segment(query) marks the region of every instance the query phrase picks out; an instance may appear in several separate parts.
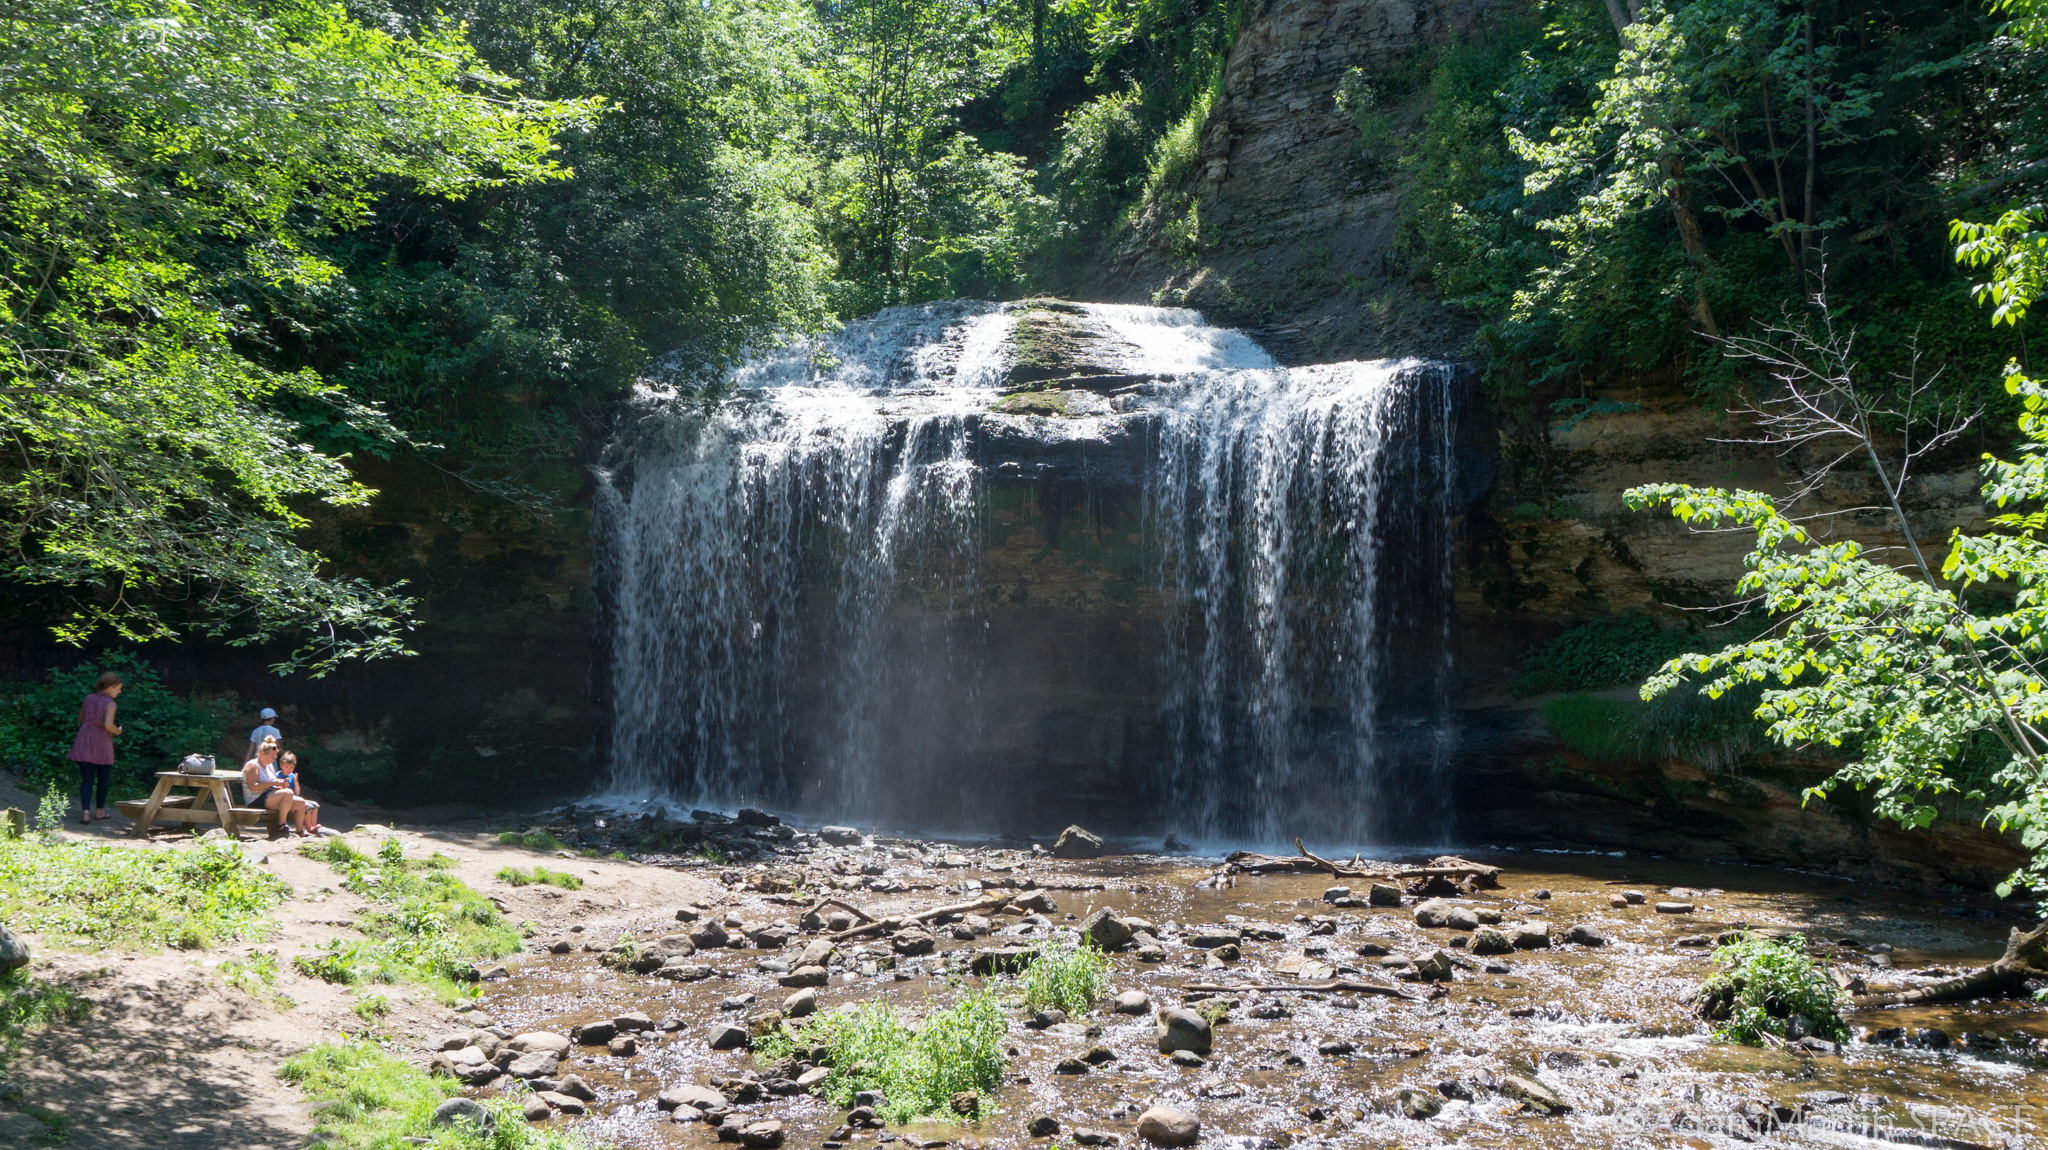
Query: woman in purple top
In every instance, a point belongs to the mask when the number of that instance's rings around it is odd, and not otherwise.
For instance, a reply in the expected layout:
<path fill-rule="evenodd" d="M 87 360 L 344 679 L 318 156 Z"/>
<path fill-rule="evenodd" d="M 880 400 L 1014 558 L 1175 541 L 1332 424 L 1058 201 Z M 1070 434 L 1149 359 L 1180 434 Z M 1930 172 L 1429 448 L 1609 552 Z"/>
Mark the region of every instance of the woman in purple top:
<path fill-rule="evenodd" d="M 120 675 L 110 671 L 101 674 L 96 681 L 96 691 L 85 698 L 81 707 L 79 729 L 67 757 L 77 763 L 80 773 L 81 825 L 110 817 L 105 807 L 115 757 L 112 739 L 124 730 L 115 720 L 117 699 L 124 687 Z M 95 786 L 98 803 L 93 803 Z"/>

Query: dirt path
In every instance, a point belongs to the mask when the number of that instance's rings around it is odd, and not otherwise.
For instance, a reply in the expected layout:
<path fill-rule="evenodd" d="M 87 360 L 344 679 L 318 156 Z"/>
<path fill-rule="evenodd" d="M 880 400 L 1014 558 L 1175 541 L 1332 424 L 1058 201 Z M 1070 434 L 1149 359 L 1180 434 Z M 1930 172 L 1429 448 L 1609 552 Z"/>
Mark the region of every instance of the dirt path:
<path fill-rule="evenodd" d="M 204 952 L 82 953 L 52 949 L 30 934 L 36 976 L 70 985 L 94 1004 L 85 1021 L 52 1027 L 28 1041 L 6 1077 L 24 1103 L 62 1116 L 70 1150 L 218 1150 L 284 1150 L 308 1145 L 313 1124 L 308 1102 L 277 1077 L 284 1059 L 311 1044 L 369 1030 L 373 1024 L 353 1011 L 358 992 L 300 976 L 292 968 L 292 957 L 319 949 L 333 936 L 357 937 L 350 924 L 363 902 L 340 888 L 328 865 L 298 855 L 296 839 L 266 842 L 260 833 L 246 837 L 246 850 L 293 890 L 277 910 L 278 929 L 262 943 L 228 943 Z M 396 835 L 414 857 L 438 851 L 456 860 L 455 874 L 500 903 L 512 919 L 531 921 L 542 933 L 582 922 L 590 933 L 712 893 L 703 881 L 684 873 L 609 859 L 562 859 L 497 844 L 483 826 L 420 828 L 355 823 L 347 807 L 330 803 L 326 819 L 360 850 L 373 851 L 384 835 Z M 418 987 L 376 986 L 391 1008 L 374 1026 L 424 1063 L 425 1036 L 449 1029 L 455 1013 Z M 275 991 L 291 1001 L 288 1007 L 227 985 L 217 968 L 258 951 L 274 951 L 279 969 Z M 586 884 L 580 891 L 508 886 L 493 877 L 502 866 L 540 862 L 573 872 Z M 187 840 L 183 833 L 144 843 L 122 835 L 127 819 L 88 827 L 67 824 L 65 838 L 95 838 L 133 849 L 165 849 Z M 25 1115 L 0 1109 L 0 1146 L 28 1145 L 41 1128 Z M 23 805 L 26 795 L 0 779 L 0 806 Z"/>

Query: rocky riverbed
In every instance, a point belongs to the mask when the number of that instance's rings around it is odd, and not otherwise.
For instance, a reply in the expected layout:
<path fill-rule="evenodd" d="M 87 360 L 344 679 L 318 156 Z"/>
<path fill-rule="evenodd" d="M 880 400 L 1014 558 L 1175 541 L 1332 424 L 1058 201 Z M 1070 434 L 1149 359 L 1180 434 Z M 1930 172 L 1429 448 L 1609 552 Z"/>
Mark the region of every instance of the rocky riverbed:
<path fill-rule="evenodd" d="M 1156 854 L 1055 858 L 1055 842 L 977 845 L 787 826 L 755 811 L 734 822 L 705 812 L 686 835 L 727 858 L 647 856 L 709 881 L 716 894 L 685 905 L 621 908 L 535 933 L 530 953 L 489 972 L 483 1001 L 420 1052 L 490 1091 L 543 1091 L 527 1104 L 535 1120 L 580 1123 L 618 1145 L 682 1147 L 725 1141 L 800 1146 L 1139 1144 L 1141 1115 L 1161 1105 L 1199 1122 L 1201 1144 L 1728 1145 L 1789 1138 L 1845 1145 L 2042 1146 L 2048 1018 L 2024 1000 L 1856 1012 L 1854 1041 L 1756 1049 L 1714 1043 L 1686 1008 L 1718 935 L 1740 928 L 1805 932 L 1843 977 L 1874 989 L 1925 984 L 1998 956 L 2011 912 L 1783 871 L 1674 863 L 1634 856 L 1521 852 L 1470 855 L 1502 868 L 1496 888 L 1417 878 L 1401 885 L 1313 874 L 1231 874 L 1221 860 Z M 1006 1079 L 970 1120 L 884 1126 L 810 1096 L 822 1072 L 806 1061 L 756 1062 L 747 1037 L 788 1014 L 888 996 L 912 1014 L 950 1001 L 1053 934 L 1085 929 L 1115 945 L 1110 995 L 1080 1018 L 1013 1016 Z M 567 842 L 655 847 L 676 829 L 573 812 L 552 828 Z M 1206 1043 L 1160 1039 L 1215 1018 Z M 908 917 L 937 906 L 975 906 L 922 924 Z M 1107 847 L 1075 840 L 1061 854 L 1092 854 Z"/>

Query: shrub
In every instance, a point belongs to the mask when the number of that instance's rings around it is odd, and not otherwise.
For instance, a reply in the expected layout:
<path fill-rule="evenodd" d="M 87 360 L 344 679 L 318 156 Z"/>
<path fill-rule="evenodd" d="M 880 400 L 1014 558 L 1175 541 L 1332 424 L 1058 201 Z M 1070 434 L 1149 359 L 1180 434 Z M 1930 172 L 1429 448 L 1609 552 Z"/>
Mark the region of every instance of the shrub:
<path fill-rule="evenodd" d="M 1512 690 L 1520 696 L 1555 691 L 1583 691 L 1642 681 L 1670 659 L 1713 644 L 1688 630 L 1663 628 L 1651 617 L 1636 615 L 1592 620 L 1563 632 L 1529 652 L 1522 660 L 1523 673 L 1512 682 Z"/>
<path fill-rule="evenodd" d="M 1720 769 L 1756 748 L 1765 726 L 1753 717 L 1761 687 L 1742 684 L 1714 700 L 1690 691 L 1669 692 L 1648 703 L 1633 698 L 1611 698 L 1577 694 L 1562 696 L 1545 703 L 1542 710 L 1547 726 L 1563 743 L 1590 758 L 1605 762 L 1679 758 Z"/>
<path fill-rule="evenodd" d="M 1844 1041 L 1849 1033 L 1840 1013 L 1848 1005 L 1846 995 L 1808 955 L 1805 936 L 1794 934 L 1779 941 L 1746 934 L 1714 951 L 1713 958 L 1723 968 L 1703 984 L 1694 1001 L 1696 1010 L 1708 1020 L 1726 1022 L 1713 1033 L 1718 1040 L 1756 1046 L 1786 1038 L 1792 1017 L 1805 1017 L 1813 1035 L 1834 1041 Z"/>
<path fill-rule="evenodd" d="M 1031 1010 L 1059 1009 L 1077 1017 L 1091 1008 L 1105 990 L 1109 961 L 1098 947 L 1057 934 L 1040 946 L 1033 961 L 1023 972 L 1019 981 L 1024 1003 Z"/>
<path fill-rule="evenodd" d="M 564 850 L 566 845 L 546 830 L 534 830 L 522 833 L 508 830 L 499 833 L 498 840 L 502 845 L 522 846 L 528 849 L 550 852 Z"/>
<path fill-rule="evenodd" d="M 478 1098 L 478 1102 L 496 1115 L 495 1133 L 486 1135 L 465 1124 L 436 1127 L 432 1121 L 435 1106 L 462 1093 L 460 1086 L 451 1079 L 434 1077 L 368 1042 L 320 1043 L 290 1058 L 279 1075 L 314 1098 L 315 1142 L 348 1150 L 381 1150 L 414 1141 L 439 1150 L 591 1150 L 591 1143 L 578 1133 L 538 1128 L 523 1120 L 516 1098 Z"/>
<path fill-rule="evenodd" d="M 548 885 L 567 890 L 580 890 L 583 885 L 582 880 L 569 872 L 551 871 L 537 865 L 528 872 L 517 867 L 504 867 L 495 875 L 499 880 L 516 887 L 531 885 Z"/>
<path fill-rule="evenodd" d="M 1000 1084 L 1005 1067 L 1006 1018 L 1002 1003 L 992 991 L 969 995 L 948 1009 L 928 1009 L 921 1025 L 910 1026 L 886 998 L 844 1007 L 816 1017 L 802 1027 L 788 1027 L 756 1044 L 757 1054 L 772 1058 L 787 1056 L 798 1048 L 828 1047 L 832 1074 L 824 1083 L 825 1093 L 839 1108 L 848 1107 L 859 1091 L 881 1091 L 888 1100 L 882 1112 L 894 1123 L 947 1112 L 952 1094 L 962 1091 L 988 1092 Z"/>
<path fill-rule="evenodd" d="M 119 761 L 110 799 L 145 796 L 153 772 L 173 766 L 188 753 L 210 753 L 229 728 L 238 707 L 234 700 L 181 695 L 162 685 L 156 671 L 146 661 L 124 652 L 112 652 L 65 669 L 51 669 L 42 681 L 0 685 L 0 764 L 15 773 L 32 792 L 56 784 L 67 791 L 76 786 L 76 768 L 66 757 L 77 731 L 80 707 L 101 671 L 119 671 L 125 680 L 116 715 L 125 732 L 116 742 Z"/>
<path fill-rule="evenodd" d="M 53 943 L 98 949 L 206 946 L 216 940 L 259 938 L 272 928 L 267 911 L 288 894 L 288 886 L 250 864 L 236 844 L 227 841 L 171 850 L 145 850 L 64 842 L 46 845 L 29 839 L 0 839 L 0 919 L 17 928 L 40 932 Z"/>

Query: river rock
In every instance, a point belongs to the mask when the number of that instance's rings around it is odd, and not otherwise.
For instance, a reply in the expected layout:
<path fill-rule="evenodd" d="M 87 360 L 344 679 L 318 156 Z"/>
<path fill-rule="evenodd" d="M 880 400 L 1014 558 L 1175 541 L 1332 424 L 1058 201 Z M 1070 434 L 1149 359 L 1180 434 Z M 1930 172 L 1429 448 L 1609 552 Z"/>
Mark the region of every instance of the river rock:
<path fill-rule="evenodd" d="M 786 1016 L 792 1018 L 805 1017 L 816 1013 L 818 1005 L 816 988 L 806 987 L 790 995 L 785 999 L 782 1009 Z"/>
<path fill-rule="evenodd" d="M 1109 908 L 1100 908 L 1081 922 L 1080 931 L 1082 938 L 1103 951 L 1117 950 L 1127 944 L 1133 938 L 1134 930 L 1117 912 Z"/>
<path fill-rule="evenodd" d="M 812 941 L 802 950 L 792 965 L 796 968 L 811 966 L 828 967 L 835 953 L 837 947 L 832 941 L 823 939 Z"/>
<path fill-rule="evenodd" d="M 559 1093 L 584 1102 L 594 1102 L 597 1097 L 596 1090 L 577 1074 L 568 1074 L 561 1079 L 554 1089 Z"/>
<path fill-rule="evenodd" d="M 1325 902 L 1334 904 L 1341 899 L 1350 899 L 1352 895 L 1352 888 L 1345 886 L 1331 886 L 1324 891 L 1322 897 Z"/>
<path fill-rule="evenodd" d="M 656 1096 L 656 1104 L 662 1110 L 672 1110 L 686 1106 L 702 1111 L 726 1107 L 728 1103 L 721 1092 L 706 1086 L 686 1084 L 665 1090 Z"/>
<path fill-rule="evenodd" d="M 0 973 L 9 973 L 27 967 L 31 961 L 31 951 L 27 942 L 9 930 L 4 924 L 0 924 Z"/>
<path fill-rule="evenodd" d="M 824 987 L 829 981 L 829 973 L 824 966 L 799 966 L 787 974 L 780 975 L 777 980 L 779 985 L 788 988 Z"/>
<path fill-rule="evenodd" d="M 1452 904 L 1440 899 L 1431 898 L 1417 905 L 1414 909 L 1414 921 L 1420 926 L 1427 928 L 1441 928 L 1449 925 L 1449 916 L 1455 908 Z"/>
<path fill-rule="evenodd" d="M 1513 942 L 1506 933 L 1489 926 L 1480 928 L 1473 937 L 1470 948 L 1474 955 L 1495 955 L 1509 953 L 1514 949 Z"/>
<path fill-rule="evenodd" d="M 608 1053 L 615 1057 L 630 1057 L 636 1055 L 639 1050 L 639 1040 L 631 1035 L 619 1035 L 611 1040 L 607 1045 Z"/>
<path fill-rule="evenodd" d="M 757 808 L 742 808 L 736 813 L 735 820 L 744 825 L 764 828 L 778 826 L 782 823 L 779 817 Z"/>
<path fill-rule="evenodd" d="M 1587 924 L 1576 924 L 1566 931 L 1563 939 L 1569 943 L 1591 947 L 1605 946 L 1606 939 L 1597 929 Z"/>
<path fill-rule="evenodd" d="M 1658 902 L 1654 908 L 1657 913 L 1675 915 L 1694 913 L 1694 904 L 1687 902 Z"/>
<path fill-rule="evenodd" d="M 1064 859 L 1092 859 L 1101 857 L 1105 852 L 1105 840 L 1077 825 L 1071 825 L 1061 832 L 1052 849 L 1054 857 Z"/>
<path fill-rule="evenodd" d="M 1200 1123 L 1194 1116 L 1170 1107 L 1156 1105 L 1141 1113 L 1137 1127 L 1138 1136 L 1155 1145 L 1170 1147 L 1182 1147 L 1194 1144 L 1200 1136 Z"/>
<path fill-rule="evenodd" d="M 1412 1088 L 1406 1088 L 1396 1092 L 1394 1099 L 1394 1109 L 1408 1119 L 1420 1121 L 1436 1117 L 1443 1108 L 1443 1101 L 1432 1093 Z"/>
<path fill-rule="evenodd" d="M 1620 892 L 1614 897 L 1622 900 L 1618 905 L 1640 905 L 1644 903 L 1647 897 L 1644 892 L 1636 890 L 1625 890 Z"/>
<path fill-rule="evenodd" d="M 689 939 L 698 948 L 715 948 L 726 947 L 730 941 L 730 935 L 722 923 L 706 918 L 694 924 L 687 933 Z"/>
<path fill-rule="evenodd" d="M 613 1022 L 620 1032 L 642 1032 L 654 1030 L 654 1023 L 651 1017 L 643 1011 L 628 1011 L 615 1016 Z"/>
<path fill-rule="evenodd" d="M 1549 1087 L 1532 1078 L 1520 1076 L 1506 1076 L 1500 1083 L 1499 1090 L 1501 1094 L 1513 1098 L 1542 1113 L 1552 1115 L 1568 1112 L 1571 1108 Z"/>
<path fill-rule="evenodd" d="M 560 1068 L 560 1056 L 550 1051 L 536 1051 L 515 1056 L 505 1067 L 505 1071 L 514 1078 L 526 1080 L 553 1075 Z"/>
<path fill-rule="evenodd" d="M 553 1112 L 544 1099 L 540 1098 L 537 1094 L 528 1094 L 521 1103 L 523 1117 L 530 1122 L 541 1122 L 549 1119 Z"/>
<path fill-rule="evenodd" d="M 572 1116 L 585 1114 L 587 1108 L 584 1101 L 558 1091 L 538 1091 L 535 1096 L 551 1108 Z"/>
<path fill-rule="evenodd" d="M 1241 942 L 1241 934 L 1234 930 L 1203 929 L 1189 933 L 1185 939 L 1188 945 L 1200 949 L 1213 949 L 1225 946 L 1235 946 Z"/>
<path fill-rule="evenodd" d="M 1454 960 L 1444 949 L 1437 949 L 1430 955 L 1414 962 L 1412 968 L 1415 977 L 1422 981 L 1439 982 L 1447 982 L 1453 979 Z"/>
<path fill-rule="evenodd" d="M 771 925 L 750 930 L 747 936 L 756 948 L 770 950 L 782 949 L 789 941 L 790 935 L 785 927 L 778 925 Z"/>
<path fill-rule="evenodd" d="M 969 967 L 974 975 L 985 977 L 1000 973 L 1014 973 L 1022 970 L 1034 961 L 1037 953 L 1034 947 L 1005 947 L 980 951 L 970 960 Z"/>
<path fill-rule="evenodd" d="M 581 1025 L 574 1030 L 574 1037 L 579 1045 L 588 1046 L 602 1046 L 608 1044 L 618 1033 L 618 1027 L 608 1019 Z"/>
<path fill-rule="evenodd" d="M 1057 904 L 1048 891 L 1040 889 L 1026 892 L 1012 898 L 1010 903 L 1029 912 L 1048 915 L 1057 913 Z"/>
<path fill-rule="evenodd" d="M 1452 929 L 1464 931 L 1476 930 L 1481 923 L 1476 911 L 1470 907 L 1454 906 L 1445 914 L 1443 925 Z"/>
<path fill-rule="evenodd" d="M 1061 1127 L 1058 1120 L 1048 1115 L 1040 1115 L 1032 1118 L 1027 1127 L 1028 1134 L 1033 1137 L 1050 1137 L 1058 1134 Z"/>
<path fill-rule="evenodd" d="M 654 976 L 673 981 L 695 982 L 709 978 L 715 973 L 712 967 L 706 964 L 694 962 L 686 958 L 676 958 L 668 961 L 654 972 Z"/>
<path fill-rule="evenodd" d="M 771 1119 L 752 1122 L 742 1127 L 740 1131 L 740 1143 L 749 1150 L 773 1150 L 784 1143 L 784 1124 L 780 1121 Z"/>
<path fill-rule="evenodd" d="M 907 957 L 931 954 L 936 949 L 936 940 L 932 934 L 920 928 L 911 927 L 896 932 L 890 939 L 891 950 L 897 955 Z"/>
<path fill-rule="evenodd" d="M 1367 894 L 1368 905 L 1379 907 L 1400 906 L 1402 893 L 1398 887 L 1381 883 L 1372 883 Z"/>
<path fill-rule="evenodd" d="M 1547 926 L 1530 923 L 1522 923 L 1509 928 L 1506 932 L 1515 949 L 1546 949 L 1552 944 Z"/>
<path fill-rule="evenodd" d="M 828 844 L 838 846 L 857 846 L 862 843 L 863 837 L 860 831 L 851 827 L 834 825 L 819 828 L 818 835 Z"/>
<path fill-rule="evenodd" d="M 717 1023 L 706 1029 L 707 1044 L 710 1049 L 719 1051 L 745 1048 L 751 1045 L 751 1038 L 747 1029 L 727 1023 Z"/>
<path fill-rule="evenodd" d="M 976 1091 L 959 1091 L 952 1094 L 949 1100 L 949 1109 L 956 1115 L 966 1118 L 971 1118 L 979 1114 L 981 1107 L 981 1098 Z"/>
<path fill-rule="evenodd" d="M 1212 1048 L 1212 1029 L 1210 1023 L 1199 1014 L 1186 1008 L 1176 1007 L 1161 1010 L 1158 1015 L 1156 1035 L 1158 1051 L 1163 1054 L 1172 1054 L 1177 1051 L 1189 1051 L 1199 1054 L 1207 1054 Z"/>
<path fill-rule="evenodd" d="M 1145 991 L 1133 989 L 1122 992 L 1115 997 L 1112 1011 L 1117 1014 L 1142 1016 L 1151 1012 L 1153 1004 L 1151 997 Z"/>
<path fill-rule="evenodd" d="M 473 1099 L 457 1097 L 447 1099 L 436 1106 L 432 1116 L 432 1124 L 438 1126 L 451 1126 L 459 1122 L 465 1122 L 482 1131 L 495 1130 L 495 1118 L 489 1111 Z"/>
<path fill-rule="evenodd" d="M 828 1080 L 832 1072 L 829 1067 L 821 1066 L 815 1066 L 798 1075 L 795 1082 L 800 1091 L 809 1091 Z"/>

